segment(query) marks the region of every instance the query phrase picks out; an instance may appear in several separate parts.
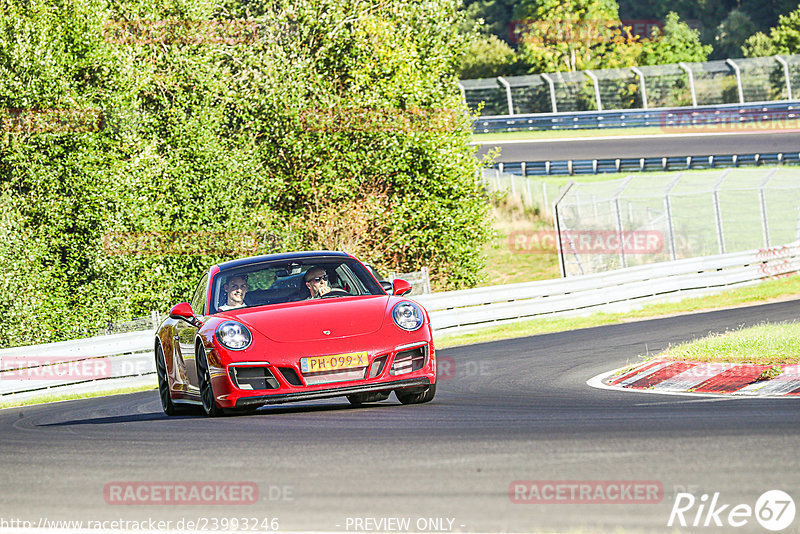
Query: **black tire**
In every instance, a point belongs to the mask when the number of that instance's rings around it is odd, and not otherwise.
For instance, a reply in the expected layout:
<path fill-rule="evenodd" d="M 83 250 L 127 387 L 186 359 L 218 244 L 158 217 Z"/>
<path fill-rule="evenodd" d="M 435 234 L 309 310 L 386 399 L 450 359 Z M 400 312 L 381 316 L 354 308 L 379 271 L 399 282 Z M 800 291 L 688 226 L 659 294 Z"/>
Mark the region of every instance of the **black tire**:
<path fill-rule="evenodd" d="M 159 395 L 163 411 L 168 416 L 173 416 L 192 413 L 197 411 L 194 407 L 188 406 L 182 406 L 175 403 L 172 399 L 170 394 L 165 357 L 161 344 L 157 342 L 155 353 L 155 360 L 158 382 Z"/>
<path fill-rule="evenodd" d="M 388 399 L 390 391 L 384 392 L 373 392 L 356 394 L 348 395 L 347 398 L 350 403 L 354 406 L 359 406 L 364 403 L 371 402 L 379 402 Z"/>
<path fill-rule="evenodd" d="M 408 388 L 395 390 L 395 394 L 399 402 L 405 405 L 408 404 L 417 404 L 429 402 L 434 398 L 436 391 L 436 383 L 434 383 L 429 386 L 417 388 Z"/>
<path fill-rule="evenodd" d="M 210 372 L 205 349 L 201 344 L 197 350 L 197 359 L 196 357 L 200 394 L 204 413 L 208 416 L 213 417 L 217 417 L 224 414 L 224 410 L 217 405 L 210 376 Z"/>

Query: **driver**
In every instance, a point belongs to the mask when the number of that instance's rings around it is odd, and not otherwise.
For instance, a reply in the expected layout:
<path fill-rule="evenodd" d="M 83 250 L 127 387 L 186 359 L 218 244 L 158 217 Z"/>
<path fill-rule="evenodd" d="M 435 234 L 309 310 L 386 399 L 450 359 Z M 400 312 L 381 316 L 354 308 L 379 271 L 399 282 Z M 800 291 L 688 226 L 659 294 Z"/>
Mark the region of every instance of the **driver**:
<path fill-rule="evenodd" d="M 310 292 L 310 298 L 319 298 L 329 293 L 331 289 L 328 283 L 328 276 L 325 270 L 319 267 L 312 267 L 304 274 L 304 281 Z"/>
<path fill-rule="evenodd" d="M 238 308 L 245 306 L 244 299 L 249 288 L 247 283 L 247 279 L 246 275 L 235 275 L 226 281 L 228 282 L 222 287 L 227 296 L 226 304 L 219 307 L 220 312 Z"/>

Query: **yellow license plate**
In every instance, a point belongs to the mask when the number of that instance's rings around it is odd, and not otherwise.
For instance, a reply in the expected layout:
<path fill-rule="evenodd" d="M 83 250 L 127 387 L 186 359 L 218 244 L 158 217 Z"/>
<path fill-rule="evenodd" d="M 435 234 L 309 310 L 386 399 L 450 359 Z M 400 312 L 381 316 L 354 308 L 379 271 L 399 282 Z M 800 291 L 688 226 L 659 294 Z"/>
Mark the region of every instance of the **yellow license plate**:
<path fill-rule="evenodd" d="M 360 367 L 364 367 L 368 365 L 368 352 L 353 353 L 323 356 L 300 358 L 301 368 L 303 373 L 327 372 Z"/>

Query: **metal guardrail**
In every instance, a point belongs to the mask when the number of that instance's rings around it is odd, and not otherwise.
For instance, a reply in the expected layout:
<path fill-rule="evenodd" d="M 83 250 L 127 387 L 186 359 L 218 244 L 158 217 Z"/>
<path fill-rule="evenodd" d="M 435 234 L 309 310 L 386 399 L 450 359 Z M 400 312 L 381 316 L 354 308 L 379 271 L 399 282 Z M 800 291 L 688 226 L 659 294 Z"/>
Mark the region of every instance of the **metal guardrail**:
<path fill-rule="evenodd" d="M 429 310 L 434 331 L 440 334 L 451 333 L 522 320 L 563 315 L 577 316 L 599 311 L 621 311 L 631 309 L 653 300 L 682 298 L 715 292 L 752 284 L 778 276 L 786 276 L 800 271 L 800 242 L 790 245 L 760 250 L 667 262 L 563 279 L 549 280 L 447 292 L 418 297 L 418 301 Z"/>
<path fill-rule="evenodd" d="M 146 330 L 31 346 L 0 349 L 0 401 L 50 394 L 56 391 L 91 391 L 125 387 L 145 383 L 155 385 L 155 365 L 153 349 L 153 330 Z"/>
<path fill-rule="evenodd" d="M 692 107 L 682 107 L 623 110 L 569 112 L 565 113 L 542 113 L 518 115 L 485 116 L 476 118 L 473 124 L 474 133 L 593 129 L 656 127 L 667 133 L 694 131 L 723 131 L 718 125 L 725 125 L 727 130 L 733 130 L 747 124 L 763 124 L 766 129 L 776 123 L 792 122 L 800 127 L 800 101 L 781 101 L 740 104 L 727 104 Z M 713 129 L 702 127 L 717 126 Z"/>
<path fill-rule="evenodd" d="M 429 310 L 435 334 L 446 334 L 532 318 L 565 315 L 582 315 L 597 311 L 618 311 L 633 308 L 654 300 L 670 300 L 747 285 L 778 276 L 786 276 L 800 271 L 800 242 L 780 247 L 628 268 L 600 274 L 421 295 L 416 299 Z M 51 344 L 0 350 L 0 401 L 17 399 L 22 395 L 38 395 L 78 387 L 87 391 L 107 389 L 110 384 L 121 387 L 135 383 L 156 386 L 153 349 L 153 332 L 148 330 Z M 55 359 L 72 362 L 74 366 L 89 366 L 95 376 L 59 378 L 54 374 L 67 363 L 53 364 Z"/>
<path fill-rule="evenodd" d="M 800 151 L 789 153 L 765 153 L 654 157 L 565 160 L 550 160 L 519 162 L 504 162 L 496 163 L 489 167 L 498 171 L 522 176 L 579 175 L 660 171 L 678 171 L 777 165 L 800 165 Z"/>

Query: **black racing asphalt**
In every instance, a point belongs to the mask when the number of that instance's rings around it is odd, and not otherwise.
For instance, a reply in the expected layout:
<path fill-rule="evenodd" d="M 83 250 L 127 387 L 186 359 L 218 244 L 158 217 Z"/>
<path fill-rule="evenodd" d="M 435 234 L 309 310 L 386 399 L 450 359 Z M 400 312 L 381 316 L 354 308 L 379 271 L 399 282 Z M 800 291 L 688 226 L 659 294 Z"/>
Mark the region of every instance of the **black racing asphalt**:
<path fill-rule="evenodd" d="M 0 525 L 42 526 L 42 521 L 83 520 L 83 528 L 114 527 L 113 520 L 144 522 L 135 524 L 178 528 L 194 520 L 277 519 L 279 530 L 351 531 L 408 529 L 417 531 L 610 532 L 730 532 L 732 528 L 666 526 L 678 492 L 690 492 L 698 499 L 719 492 L 718 504 L 754 506 L 762 492 L 781 488 L 800 503 L 800 399 L 711 399 L 601 390 L 586 386 L 586 380 L 678 342 L 763 321 L 790 321 L 798 318 L 799 300 L 536 336 L 438 351 L 440 365 L 448 367 L 433 403 L 404 407 L 394 400 L 354 409 L 343 399 L 263 408 L 252 415 L 211 419 L 197 416 L 165 417 L 155 391 L 0 411 Z M 664 489 L 657 503 L 537 504 L 511 502 L 509 487 L 516 481 L 645 481 Z M 241 505 L 109 504 L 103 489 L 131 482 L 185 483 L 212 481 L 257 484 L 258 503 Z M 753 517 L 735 532 L 765 532 Z M 697 506 L 684 515 L 691 525 Z M 797 532 L 797 521 L 784 532 Z"/>
<path fill-rule="evenodd" d="M 784 153 L 800 151 L 800 132 L 783 132 L 725 135 L 691 136 L 676 137 L 672 136 L 647 135 L 627 137 L 604 137 L 603 131 L 587 131 L 583 139 L 570 139 L 542 142 L 537 141 L 508 143 L 497 142 L 479 146 L 477 156 L 481 157 L 494 147 L 500 147 L 501 151 L 496 161 L 501 162 L 579 160 L 654 157 L 721 155 L 765 153 Z"/>

